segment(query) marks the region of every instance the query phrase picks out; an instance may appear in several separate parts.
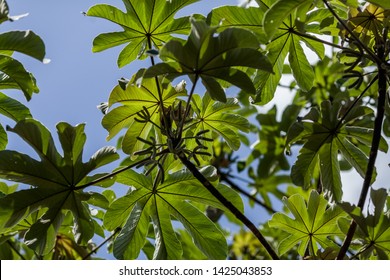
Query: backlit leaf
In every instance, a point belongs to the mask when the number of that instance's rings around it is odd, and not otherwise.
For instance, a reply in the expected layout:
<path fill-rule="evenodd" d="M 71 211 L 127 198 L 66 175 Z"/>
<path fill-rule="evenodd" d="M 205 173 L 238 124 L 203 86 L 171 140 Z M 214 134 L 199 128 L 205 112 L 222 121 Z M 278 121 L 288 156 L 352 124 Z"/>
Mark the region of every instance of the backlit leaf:
<path fill-rule="evenodd" d="M 316 254 L 318 247 L 331 247 L 335 245 L 327 238 L 330 236 L 343 236 L 342 232 L 337 228 L 337 220 L 344 215 L 341 208 L 335 205 L 328 207 L 328 202 L 324 197 L 313 190 L 310 194 L 309 200 L 306 203 L 304 199 L 300 194 L 295 194 L 290 197 L 283 200 L 284 203 L 293 216 L 292 218 L 283 213 L 275 213 L 269 223 L 270 227 L 278 228 L 288 233 L 288 237 L 281 241 L 278 249 L 280 254 L 284 254 L 293 247 L 298 245 L 298 252 L 301 256 L 305 255 L 307 249 L 309 249 L 311 254 Z"/>

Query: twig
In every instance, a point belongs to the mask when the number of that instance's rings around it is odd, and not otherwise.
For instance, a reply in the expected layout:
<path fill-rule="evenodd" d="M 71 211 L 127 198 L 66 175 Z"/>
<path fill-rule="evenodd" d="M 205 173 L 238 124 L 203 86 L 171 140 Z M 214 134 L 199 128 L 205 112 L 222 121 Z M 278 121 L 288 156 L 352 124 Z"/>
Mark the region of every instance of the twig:
<path fill-rule="evenodd" d="M 186 167 L 201 184 L 219 201 L 227 208 L 228 208 L 235 217 L 241 221 L 244 225 L 248 227 L 264 247 L 265 249 L 274 260 L 278 260 L 279 257 L 265 238 L 258 229 L 245 215 L 241 213 L 239 209 L 237 208 L 218 191 L 198 170 L 194 164 L 188 159 L 184 153 L 179 153 L 178 156 L 181 161 Z"/>
<path fill-rule="evenodd" d="M 150 160 L 150 157 L 147 157 L 147 158 L 131 164 L 101 177 L 90 182 L 79 186 L 77 186 L 73 189 L 78 190 L 94 185 L 110 178 L 127 170 L 137 166 Z"/>
<path fill-rule="evenodd" d="M 230 179 L 228 175 L 224 173 L 220 173 L 221 179 L 221 180 L 226 182 L 227 183 L 235 190 L 239 192 L 248 198 L 252 200 L 256 203 L 264 208 L 268 211 L 272 213 L 276 213 L 277 211 L 275 210 L 270 206 L 261 201 L 257 198 L 246 191 L 240 187 L 231 180 Z"/>
<path fill-rule="evenodd" d="M 24 256 L 19 252 L 20 251 L 16 249 L 10 240 L 7 240 L 6 242 L 10 247 L 22 260 L 26 260 Z"/>
<path fill-rule="evenodd" d="M 373 53 L 365 44 L 360 41 L 360 40 L 353 32 L 348 26 L 338 15 L 334 10 L 329 4 L 327 0 L 323 0 L 324 3 L 328 9 L 332 14 L 338 21 L 348 32 L 353 38 L 356 43 L 363 49 L 367 52 L 367 53 L 372 59 L 376 64 L 382 63 L 378 56 Z"/>
<path fill-rule="evenodd" d="M 344 120 L 354 107 L 357 103 L 364 95 L 371 86 L 377 81 L 378 77 L 378 75 L 376 75 L 370 82 L 367 86 L 354 101 L 345 113 L 338 122 L 336 129 L 338 129 Z"/>
<path fill-rule="evenodd" d="M 177 130 L 177 134 L 176 137 L 181 137 L 183 130 L 185 122 L 189 114 L 191 106 L 191 100 L 196 87 L 197 81 L 198 83 L 199 78 L 198 74 L 196 74 L 188 97 L 186 107 L 184 113 L 184 114 Z"/>
<path fill-rule="evenodd" d="M 108 237 L 98 246 L 91 251 L 86 255 L 83 257 L 83 261 L 84 260 L 88 259 L 91 255 L 95 253 L 105 244 L 115 236 L 121 229 L 122 228 L 118 228 Z"/>

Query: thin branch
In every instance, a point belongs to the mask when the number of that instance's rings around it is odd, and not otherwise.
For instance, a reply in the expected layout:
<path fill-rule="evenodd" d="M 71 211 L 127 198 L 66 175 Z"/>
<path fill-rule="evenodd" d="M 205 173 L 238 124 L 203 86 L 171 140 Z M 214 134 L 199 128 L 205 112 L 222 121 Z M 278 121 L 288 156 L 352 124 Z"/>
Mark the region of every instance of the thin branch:
<path fill-rule="evenodd" d="M 96 179 L 88 183 L 78 186 L 77 186 L 73 189 L 78 190 L 83 189 L 87 187 L 89 187 L 108 179 L 129 169 L 133 168 L 150 160 L 150 156 L 146 158 L 119 169 L 113 172 Z"/>
<path fill-rule="evenodd" d="M 184 153 L 179 153 L 178 156 L 181 161 L 186 167 L 201 184 L 220 202 L 227 208 L 231 211 L 230 212 L 246 226 L 248 227 L 264 247 L 265 249 L 274 260 L 278 260 L 279 257 L 271 246 L 255 225 L 236 207 L 219 192 L 198 170 L 194 164 L 189 160 Z"/>
<path fill-rule="evenodd" d="M 114 237 L 121 229 L 122 228 L 118 228 L 108 237 L 98 246 L 91 251 L 86 255 L 83 257 L 83 261 L 84 260 L 88 259 L 91 255 L 95 254 L 100 248 Z"/>
<path fill-rule="evenodd" d="M 351 111 L 355 106 L 359 100 L 363 97 L 370 87 L 377 81 L 378 77 L 378 75 L 376 75 L 370 82 L 367 86 L 361 93 L 354 101 L 342 117 L 338 122 L 336 129 L 338 129 L 344 120 Z"/>
<path fill-rule="evenodd" d="M 268 211 L 272 213 L 276 213 L 277 211 L 275 210 L 270 206 L 261 201 L 257 198 L 246 191 L 240 187 L 231 180 L 230 181 L 229 175 L 224 173 L 220 173 L 220 177 L 222 181 L 224 181 L 229 184 L 232 188 L 233 189 L 237 191 L 253 201 L 259 205 L 264 208 Z"/>
<path fill-rule="evenodd" d="M 378 94 L 377 113 L 374 124 L 374 129 L 370 153 L 366 172 L 361 192 L 357 206 L 361 209 L 363 209 L 365 204 L 366 199 L 370 188 L 373 175 L 381 137 L 382 125 L 384 117 L 385 107 L 386 102 L 387 82 L 387 74 L 386 69 L 383 68 L 381 63 L 377 63 L 378 71 Z M 350 245 L 357 227 L 356 221 L 352 220 L 349 230 L 337 257 L 338 260 L 343 259 Z M 378 57 L 384 60 L 384 46 L 379 44 L 378 49 Z"/>
<path fill-rule="evenodd" d="M 16 249 L 10 240 L 7 240 L 6 242 L 10 247 L 22 260 L 26 260 L 24 256 L 19 252 L 20 251 Z"/>
<path fill-rule="evenodd" d="M 192 96 L 195 90 L 196 86 L 197 83 L 199 79 L 199 75 L 197 74 L 196 74 L 188 97 L 186 107 L 184 113 L 184 114 L 177 130 L 177 136 L 175 137 L 181 137 L 183 130 L 185 122 L 189 114 L 191 106 L 191 102 Z"/>
<path fill-rule="evenodd" d="M 328 9 L 332 14 L 338 21 L 348 32 L 353 38 L 356 43 L 363 49 L 367 52 L 367 53 L 372 59 L 376 64 L 382 63 L 378 56 L 373 53 L 365 44 L 360 41 L 360 40 L 353 32 L 348 26 L 338 15 L 334 10 L 329 4 L 327 0 L 323 0 L 324 3 Z"/>
<path fill-rule="evenodd" d="M 331 47 L 343 50 L 348 50 L 352 52 L 353 53 L 359 54 L 359 53 L 349 48 L 344 47 L 331 42 L 326 41 L 311 35 L 304 33 L 302 33 L 294 29 L 290 32 L 298 36 L 304 37 L 304 38 L 316 41 L 325 45 L 327 45 Z"/>

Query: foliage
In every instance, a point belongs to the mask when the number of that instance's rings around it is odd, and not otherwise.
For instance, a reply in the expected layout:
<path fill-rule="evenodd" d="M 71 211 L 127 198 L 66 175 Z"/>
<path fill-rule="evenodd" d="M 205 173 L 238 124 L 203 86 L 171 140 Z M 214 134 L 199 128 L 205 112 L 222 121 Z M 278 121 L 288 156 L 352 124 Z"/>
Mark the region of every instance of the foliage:
<path fill-rule="evenodd" d="M 174 16 L 197 0 L 123 0 L 125 11 L 107 4 L 96 4 L 85 15 L 108 20 L 124 30 L 100 34 L 93 41 L 93 53 L 125 44 L 116 62 L 120 68 L 136 60 L 143 60 L 143 67 L 134 71 L 129 79 L 121 78 L 109 95 L 108 102 L 98 106 L 103 113 L 102 125 L 108 132 L 107 141 L 119 138 L 117 147 L 102 147 L 87 161 L 83 162 L 83 150 L 87 139 L 84 123 L 74 126 L 60 121 L 56 127 L 61 151 L 57 149 L 53 136 L 46 127 L 33 117 L 28 106 L 0 92 L 0 113 L 16 123 L 13 127 L 0 125 L 0 178 L 4 179 L 0 184 L 0 259 L 92 259 L 107 242 L 109 253 L 118 259 L 214 259 L 389 259 L 389 193 L 373 187 L 379 173 L 376 167 L 377 153 L 388 151 L 390 108 L 389 101 L 390 7 L 387 1 L 367 1 L 256 0 L 251 7 L 225 6 L 215 8 L 206 15 Z M 28 101 L 39 91 L 34 77 L 12 56 L 15 51 L 45 62 L 45 47 L 40 37 L 31 31 L 11 31 L 0 34 L 0 89 L 19 89 Z M 364 180 L 357 204 L 345 201 L 345 190 L 355 186 L 343 185 L 344 171 L 353 169 Z M 14 133 L 34 149 L 35 156 L 6 149 L 8 133 Z M 244 210 L 243 197 L 249 198 L 249 203 L 266 221 L 251 221 Z M 18 19 L 22 16 L 10 17 L 7 2 L 0 0 L 0 23 Z M 290 102 L 284 107 L 278 103 L 276 92 L 288 87 Z M 242 227 L 238 233 L 228 232 L 222 216 Z M 97 174 L 97 169 L 104 166 L 113 171 Z M 94 244 L 96 235 L 105 239 L 100 245 Z M 125 189 L 125 193 L 116 192 L 118 186 Z M 373 207 L 364 205 L 368 197 Z M 267 111 L 262 106 L 274 103 Z M 112 163 L 122 157 L 121 164 Z"/>

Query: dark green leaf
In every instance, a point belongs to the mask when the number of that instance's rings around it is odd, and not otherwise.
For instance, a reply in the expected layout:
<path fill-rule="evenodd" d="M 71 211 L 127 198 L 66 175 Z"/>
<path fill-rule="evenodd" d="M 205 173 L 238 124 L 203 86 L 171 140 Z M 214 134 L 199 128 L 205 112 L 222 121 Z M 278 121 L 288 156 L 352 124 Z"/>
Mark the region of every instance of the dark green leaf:
<path fill-rule="evenodd" d="M 390 9 L 390 3 L 385 0 L 371 0 L 367 1 L 369 2 L 385 9 Z"/>
<path fill-rule="evenodd" d="M 299 40 L 295 35 L 290 43 L 289 60 L 291 69 L 294 76 L 300 88 L 304 91 L 308 91 L 312 88 L 314 79 L 314 73 L 312 68 L 299 42 Z"/>
<path fill-rule="evenodd" d="M 360 255 L 365 259 L 370 259 L 374 258 L 381 259 L 390 259 L 390 220 L 389 213 L 384 212 L 386 201 L 388 198 L 388 192 L 384 189 L 371 189 L 371 199 L 373 206 L 373 210 L 367 211 L 367 215 L 363 215 L 361 209 L 346 202 L 341 204 L 341 206 L 353 219 L 358 224 L 358 228 L 355 234 L 355 238 L 358 240 L 359 244 L 362 244 L 358 253 Z M 349 226 L 344 225 L 349 221 L 341 220 L 339 222 L 341 228 L 346 232 Z"/>
<path fill-rule="evenodd" d="M 176 39 L 171 40 L 160 50 L 160 56 L 167 64 L 158 64 L 149 68 L 145 73 L 145 77 L 150 77 L 165 74 L 173 78 L 183 75 L 189 75 L 193 77 L 201 78 L 212 97 L 220 101 L 226 100 L 221 87 L 214 79 L 223 80 L 253 94 L 255 90 L 249 78 L 245 73 L 238 69 L 232 69 L 232 67 L 243 66 L 257 69 L 261 69 L 268 72 L 272 72 L 272 66 L 267 58 L 259 50 L 259 43 L 254 34 L 246 30 L 235 28 L 229 28 L 224 30 L 216 36 L 214 27 L 210 27 L 203 21 L 198 21 L 192 18 L 191 20 L 192 26 L 191 34 L 186 42 Z"/>
<path fill-rule="evenodd" d="M 54 141 L 49 131 L 37 121 L 32 119 L 19 121 L 16 126 L 10 130 L 19 136 L 35 150 L 39 157 L 40 161 L 34 159 L 27 155 L 12 151 L 0 151 L 0 177 L 33 186 L 34 188 L 27 190 L 22 190 L 8 195 L 0 199 L 4 216 L 0 220 L 1 227 L 12 227 L 32 213 L 39 209 L 45 209 L 43 216 L 38 218 L 28 231 L 25 237 L 25 242 L 39 254 L 46 254 L 53 248 L 56 234 L 62 222 L 62 216 L 68 209 L 72 213 L 74 220 L 73 230 L 75 241 L 85 246 L 94 234 L 94 225 L 88 209 L 82 201 L 88 200 L 91 195 L 77 188 L 78 184 L 86 180 L 88 174 L 98 167 L 116 160 L 118 156 L 113 149 L 102 149 L 86 163 L 82 163 L 82 153 L 86 137 L 84 133 L 84 124 L 73 127 L 63 122 L 57 125 L 58 134 L 64 155 L 60 155 L 55 146 Z"/>
<path fill-rule="evenodd" d="M 31 73 L 27 72 L 23 66 L 20 62 L 8 56 L 0 55 L 0 71 L 6 74 L 2 76 L 2 80 L 0 80 L 0 88 L 8 88 L 9 84 L 16 85 L 18 89 L 22 90 L 27 100 L 31 99 L 33 93 L 38 93 L 39 91 L 34 78 Z"/>
<path fill-rule="evenodd" d="M 1 114 L 17 122 L 27 118 L 31 118 L 32 116 L 28 108 L 16 100 L 9 97 L 0 92 L 0 114 Z"/>
<path fill-rule="evenodd" d="M 306 250 L 309 249 L 311 254 L 316 254 L 318 247 L 331 247 L 335 245 L 328 238 L 332 236 L 342 236 L 342 232 L 337 228 L 337 220 L 344 215 L 341 208 L 337 206 L 328 207 L 328 201 L 314 190 L 310 193 L 309 199 L 306 203 L 303 197 L 298 194 L 292 195 L 289 199 L 285 198 L 283 201 L 285 205 L 291 212 L 294 219 L 282 213 L 276 213 L 269 222 L 269 226 L 283 230 L 289 234 L 279 245 L 278 249 L 280 254 L 284 254 L 293 247 L 298 244 L 298 253 L 302 256 L 306 255 Z"/>
<path fill-rule="evenodd" d="M 28 30 L 29 31 L 12 31 L 0 34 L 0 50 L 4 50 L 15 51 L 22 53 L 37 59 L 44 62 L 45 54 L 45 47 L 44 43 L 41 38 L 32 31 Z"/>
<path fill-rule="evenodd" d="M 1 124 L 0 125 L 0 150 L 4 150 L 6 148 L 8 141 L 7 133 L 6 132 Z"/>

